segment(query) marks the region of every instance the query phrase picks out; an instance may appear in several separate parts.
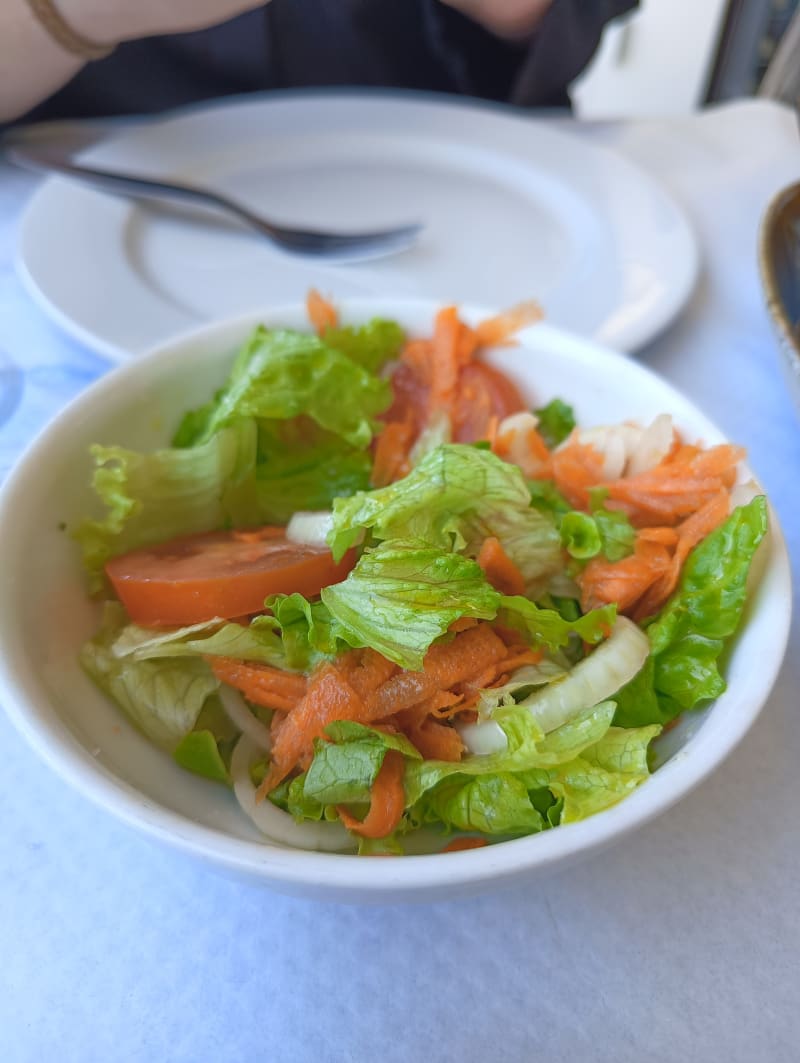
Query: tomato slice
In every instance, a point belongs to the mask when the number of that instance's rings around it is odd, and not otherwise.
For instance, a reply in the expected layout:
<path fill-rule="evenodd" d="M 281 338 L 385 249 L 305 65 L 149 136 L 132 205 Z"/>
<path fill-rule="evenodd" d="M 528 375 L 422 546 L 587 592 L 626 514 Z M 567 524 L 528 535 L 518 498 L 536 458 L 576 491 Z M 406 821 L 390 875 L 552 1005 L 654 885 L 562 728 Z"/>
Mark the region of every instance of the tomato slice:
<path fill-rule="evenodd" d="M 263 612 L 265 598 L 271 594 L 299 592 L 307 597 L 315 596 L 323 587 L 343 580 L 353 566 L 356 557 L 352 551 L 336 564 L 328 549 L 288 542 L 282 528 L 266 527 L 252 530 L 214 532 L 181 537 L 153 547 L 136 550 L 112 559 L 106 566 L 106 572 L 116 593 L 134 622 L 143 626 L 180 626 L 202 622 L 218 617 L 230 619 Z"/>
<path fill-rule="evenodd" d="M 463 366 L 460 370 L 451 412 L 453 423 L 453 441 L 468 443 L 486 438 L 492 417 L 500 421 L 511 414 L 528 408 L 515 384 L 502 372 L 484 362 L 476 361 Z M 401 363 L 392 376 L 394 402 L 384 418 L 387 422 L 411 420 L 418 433 L 424 426 L 429 398 L 429 388 L 419 380 L 411 367 Z"/>
<path fill-rule="evenodd" d="M 486 437 L 491 418 L 495 417 L 500 421 L 511 414 L 526 409 L 526 405 L 515 384 L 499 370 L 483 362 L 474 362 L 464 366 L 459 375 L 458 390 L 454 405 L 453 418 L 453 435 L 456 442 L 474 442 Z"/>

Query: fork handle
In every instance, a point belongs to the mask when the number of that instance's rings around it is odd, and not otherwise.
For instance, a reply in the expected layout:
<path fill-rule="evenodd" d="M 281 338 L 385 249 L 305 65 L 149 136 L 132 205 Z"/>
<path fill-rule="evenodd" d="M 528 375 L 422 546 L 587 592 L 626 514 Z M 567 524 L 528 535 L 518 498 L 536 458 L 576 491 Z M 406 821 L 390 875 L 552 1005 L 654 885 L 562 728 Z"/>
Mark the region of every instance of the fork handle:
<path fill-rule="evenodd" d="M 266 228 L 263 219 L 256 220 L 245 208 L 214 191 L 179 182 L 168 182 L 135 175 L 118 173 L 78 164 L 69 159 L 38 149 L 30 149 L 20 146 L 12 146 L 7 153 L 10 160 L 29 169 L 39 172 L 56 173 L 73 177 L 98 190 L 137 199 L 169 199 L 215 207 L 233 213 L 249 224 L 257 224 L 259 228 Z"/>

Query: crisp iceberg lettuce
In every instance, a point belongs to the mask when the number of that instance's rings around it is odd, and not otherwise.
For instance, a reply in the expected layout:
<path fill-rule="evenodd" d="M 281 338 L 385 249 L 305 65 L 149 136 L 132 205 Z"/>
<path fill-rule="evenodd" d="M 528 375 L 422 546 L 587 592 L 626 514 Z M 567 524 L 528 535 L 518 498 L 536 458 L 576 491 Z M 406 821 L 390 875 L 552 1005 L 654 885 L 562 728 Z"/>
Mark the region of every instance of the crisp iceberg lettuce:
<path fill-rule="evenodd" d="M 355 447 L 366 447 L 373 436 L 373 418 L 390 404 L 391 392 L 389 384 L 313 334 L 259 327 L 239 352 L 226 386 L 216 395 L 212 404 L 189 415 L 196 438 L 191 438 L 185 419 L 178 437 L 181 442 L 195 445 L 211 438 L 219 429 L 243 418 L 271 421 L 284 421 L 303 415 Z"/>
<path fill-rule="evenodd" d="M 137 660 L 131 655 L 120 657 L 113 652 L 113 644 L 119 636 L 125 619 L 124 609 L 112 602 L 106 609 L 104 623 L 97 635 L 83 646 L 80 657 L 81 664 L 94 681 L 121 707 L 135 724 L 157 745 L 172 752 L 193 729 L 208 699 L 217 692 L 219 684 L 207 663 L 200 657 L 149 659 Z"/>
<path fill-rule="evenodd" d="M 406 478 L 383 488 L 334 501 L 333 528 L 327 540 L 337 559 L 367 531 L 375 540 L 420 539 L 446 550 L 456 549 L 476 557 L 486 537 L 495 536 L 522 573 L 529 591 L 545 586 L 547 577 L 561 567 L 560 537 L 551 517 L 531 506 L 531 494 L 520 470 L 485 449 L 463 444 L 444 444 L 429 452 Z"/>
<path fill-rule="evenodd" d="M 492 619 L 496 614 L 502 596 L 491 587 L 476 562 L 418 540 L 390 540 L 365 551 L 355 568 L 343 582 L 323 589 L 322 600 L 334 620 L 334 633 L 353 647 L 369 646 L 406 669 L 422 669 L 425 654 L 434 640 L 443 635 L 454 621 L 462 617 Z"/>

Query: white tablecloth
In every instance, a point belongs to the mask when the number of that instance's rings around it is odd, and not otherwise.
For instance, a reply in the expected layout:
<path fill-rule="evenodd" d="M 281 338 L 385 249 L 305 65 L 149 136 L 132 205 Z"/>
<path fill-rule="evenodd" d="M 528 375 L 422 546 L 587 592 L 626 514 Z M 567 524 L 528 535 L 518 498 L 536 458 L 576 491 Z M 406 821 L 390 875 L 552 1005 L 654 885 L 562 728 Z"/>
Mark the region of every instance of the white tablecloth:
<path fill-rule="evenodd" d="M 669 814 L 582 865 L 514 891 L 465 901 L 408 907 L 359 908 L 299 901 L 231 881 L 153 845 L 86 802 L 46 771 L 0 713 L 0 1057 L 5 1063 L 246 1060 L 293 1061 L 562 1061 L 793 1061 L 800 1059 L 800 714 L 797 699 L 800 677 L 795 638 L 779 682 L 756 727 L 718 773 Z M 697 227 L 706 265 L 698 291 L 680 320 L 640 356 L 699 402 L 733 439 L 742 443 L 771 495 L 795 558 L 800 534 L 800 424 L 785 387 L 758 282 L 755 253 L 758 220 L 770 195 L 800 175 L 800 144 L 794 115 L 771 104 L 750 102 L 679 120 L 576 128 L 578 133 L 615 147 L 661 178 L 686 208 Z M 31 436 L 65 401 L 110 367 L 63 336 L 31 302 L 11 269 L 16 223 L 35 180 L 0 166 L 0 468 L 6 468 Z"/>

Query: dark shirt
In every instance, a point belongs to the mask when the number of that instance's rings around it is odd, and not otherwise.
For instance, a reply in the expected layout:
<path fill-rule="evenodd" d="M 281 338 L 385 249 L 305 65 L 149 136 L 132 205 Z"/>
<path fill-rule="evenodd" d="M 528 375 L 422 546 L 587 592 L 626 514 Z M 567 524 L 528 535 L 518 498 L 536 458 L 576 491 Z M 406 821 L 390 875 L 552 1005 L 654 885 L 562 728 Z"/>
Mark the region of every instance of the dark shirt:
<path fill-rule="evenodd" d="M 87 65 L 69 84 L 25 117 L 30 120 L 132 113 L 153 113 L 203 99 L 260 90 L 316 86 L 360 86 L 413 88 L 462 94 L 530 106 L 568 106 L 567 85 L 580 73 L 596 49 L 604 25 L 615 16 L 636 7 L 637 0 L 555 0 L 531 39 L 513 43 L 500 39 L 436 0 L 273 0 L 268 5 L 208 30 L 123 43 L 109 58 Z"/>

